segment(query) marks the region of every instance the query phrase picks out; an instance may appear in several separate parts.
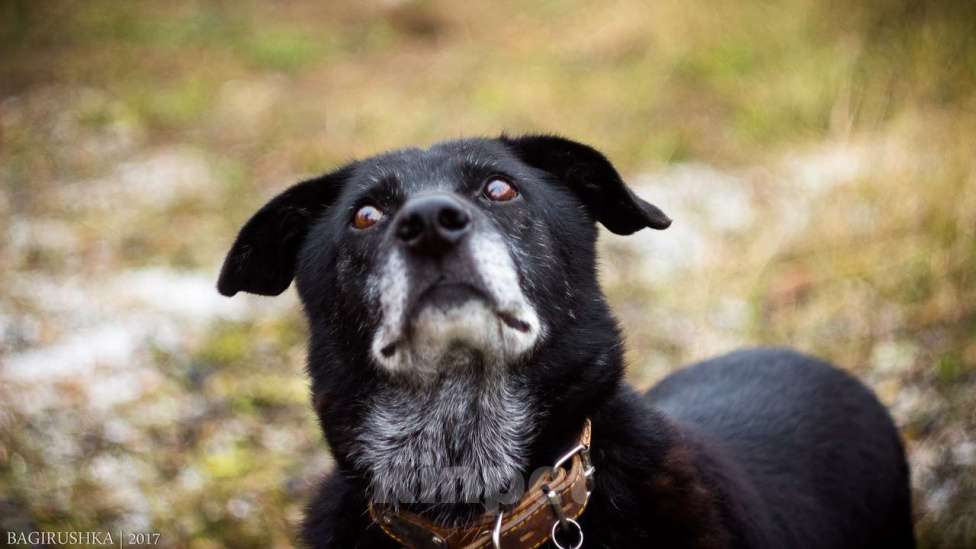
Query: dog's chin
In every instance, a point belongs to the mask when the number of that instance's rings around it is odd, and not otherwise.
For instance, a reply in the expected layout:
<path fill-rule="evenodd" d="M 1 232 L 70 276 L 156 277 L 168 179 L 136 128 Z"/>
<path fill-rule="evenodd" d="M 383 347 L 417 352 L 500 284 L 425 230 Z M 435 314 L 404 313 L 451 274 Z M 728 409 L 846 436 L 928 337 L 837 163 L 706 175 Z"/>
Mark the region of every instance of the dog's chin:
<path fill-rule="evenodd" d="M 536 344 L 540 336 L 539 321 L 533 311 L 520 308 L 513 310 L 499 310 L 471 289 L 451 288 L 431 297 L 413 311 L 402 334 L 385 334 L 381 328 L 374 341 L 372 355 L 379 365 L 390 373 L 424 379 L 433 377 L 442 372 L 474 362 L 493 368 L 503 367 L 514 362 Z"/>

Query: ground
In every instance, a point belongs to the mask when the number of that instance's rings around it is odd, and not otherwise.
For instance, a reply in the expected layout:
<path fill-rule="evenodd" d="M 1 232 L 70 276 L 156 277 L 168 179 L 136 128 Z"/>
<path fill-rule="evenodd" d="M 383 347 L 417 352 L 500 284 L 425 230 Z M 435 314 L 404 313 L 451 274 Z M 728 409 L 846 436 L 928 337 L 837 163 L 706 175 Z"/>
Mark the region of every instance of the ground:
<path fill-rule="evenodd" d="M 638 192 L 675 218 L 672 229 L 626 237 L 601 234 L 601 278 L 625 330 L 630 381 L 643 388 L 687 362 L 750 344 L 785 344 L 831 359 L 864 379 L 891 409 L 910 450 L 919 534 L 924 548 L 976 548 L 976 154 L 976 6 L 969 1 L 710 2 L 707 8 L 674 0 L 606 4 L 488 2 L 181 2 L 7 2 L 0 5 L 0 225 L 6 236 L 0 242 L 0 529 L 155 531 L 167 547 L 290 546 L 303 503 L 330 461 L 310 407 L 303 368 L 305 328 L 293 290 L 276 299 L 217 295 L 216 272 L 237 228 L 265 200 L 299 178 L 381 150 L 465 135 L 553 131 L 588 142 L 607 153 Z"/>

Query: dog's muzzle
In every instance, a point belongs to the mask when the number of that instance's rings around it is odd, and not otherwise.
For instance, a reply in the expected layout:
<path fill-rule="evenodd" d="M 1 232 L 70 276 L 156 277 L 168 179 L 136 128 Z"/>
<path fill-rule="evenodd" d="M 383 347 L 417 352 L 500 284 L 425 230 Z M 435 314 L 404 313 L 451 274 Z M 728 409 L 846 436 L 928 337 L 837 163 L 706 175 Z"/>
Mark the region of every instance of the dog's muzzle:
<path fill-rule="evenodd" d="M 382 318 L 372 343 L 373 359 L 390 372 L 435 372 L 458 353 L 477 352 L 488 362 L 507 363 L 531 348 L 541 336 L 541 325 L 537 314 L 523 293 L 510 249 L 493 223 L 460 197 L 449 193 L 425 193 L 406 202 L 391 224 L 386 257 L 379 272 L 371 281 L 372 297 L 379 301 Z"/>

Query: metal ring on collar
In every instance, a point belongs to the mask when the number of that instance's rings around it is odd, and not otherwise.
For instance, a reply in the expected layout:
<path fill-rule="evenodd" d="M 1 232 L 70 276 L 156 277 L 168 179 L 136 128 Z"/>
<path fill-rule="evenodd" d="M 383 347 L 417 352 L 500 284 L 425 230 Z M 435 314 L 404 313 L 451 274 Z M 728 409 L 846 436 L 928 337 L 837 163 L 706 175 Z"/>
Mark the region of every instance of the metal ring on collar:
<path fill-rule="evenodd" d="M 556 536 L 557 530 L 561 524 L 559 520 L 554 522 L 551 531 L 551 539 L 558 549 L 580 549 L 583 544 L 583 532 L 581 526 L 574 519 L 567 519 L 567 523 L 572 525 L 575 527 L 578 537 L 577 542 L 571 546 L 565 546 L 560 543 Z"/>

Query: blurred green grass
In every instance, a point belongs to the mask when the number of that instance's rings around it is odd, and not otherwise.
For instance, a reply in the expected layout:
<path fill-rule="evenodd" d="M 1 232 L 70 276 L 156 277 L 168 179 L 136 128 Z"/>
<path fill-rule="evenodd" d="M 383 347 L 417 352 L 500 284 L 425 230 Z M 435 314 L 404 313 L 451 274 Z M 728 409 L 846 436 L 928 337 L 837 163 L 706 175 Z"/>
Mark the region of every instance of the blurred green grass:
<path fill-rule="evenodd" d="M 811 207 L 809 228 L 769 257 L 745 234 L 726 243 L 737 253 L 711 271 L 664 287 L 633 274 L 609 278 L 607 290 L 627 329 L 633 381 L 646 385 L 664 372 L 649 356 L 672 367 L 699 354 L 700 348 L 641 318 L 657 307 L 691 316 L 704 313 L 704 300 L 731 293 L 747 296 L 748 315 L 742 341 L 792 344 L 836 360 L 868 378 L 887 402 L 910 390 L 938 403 L 898 418 L 915 455 L 931 455 L 931 494 L 918 494 L 923 547 L 976 548 L 976 470 L 951 452 L 976 433 L 972 404 L 976 375 L 976 4 L 966 0 L 719 1 L 703 6 L 671 0 L 601 4 L 580 2 L 253 2 L 8 1 L 0 6 L 0 218 L 9 228 L 24 220 L 60 220 L 79 238 L 66 251 L 1 243 L 0 284 L 36 277 L 98 276 L 153 265 L 212 271 L 235 231 L 263 199 L 300 176 L 385 149 L 470 134 L 556 132 L 589 142 L 607 153 L 626 175 L 695 162 L 735 171 L 775 164 L 781 157 L 827 143 L 883 143 L 870 172 L 838 187 Z M 145 513 L 171 546 L 288 546 L 324 447 L 304 392 L 302 320 L 294 312 L 279 318 L 217 322 L 178 351 L 158 349 L 151 366 L 161 374 L 152 396 L 118 410 L 139 433 L 116 443 L 97 422 L 73 417 L 85 404 L 65 386 L 66 405 L 42 418 L 8 409 L 0 431 L 0 508 L 18 527 L 91 529 L 125 523 L 132 511 L 112 496 L 89 464 L 112 458 L 131 471 L 140 491 L 153 495 Z M 87 185 L 116 173 L 121 164 L 173 145 L 192 147 L 212 168 L 206 189 L 171 202 L 135 202 L 126 209 L 72 207 L 60 195 L 68 183 Z M 77 467 L 50 454 L 54 424 L 90 442 Z M 910 357 L 909 366 L 890 375 L 875 366 L 889 349 Z M 25 299 L 0 296 L 3 307 L 18 314 L 45 314 Z M 610 245 L 610 262 L 634 259 Z M 924 501 L 941 500 L 939 511 Z"/>

